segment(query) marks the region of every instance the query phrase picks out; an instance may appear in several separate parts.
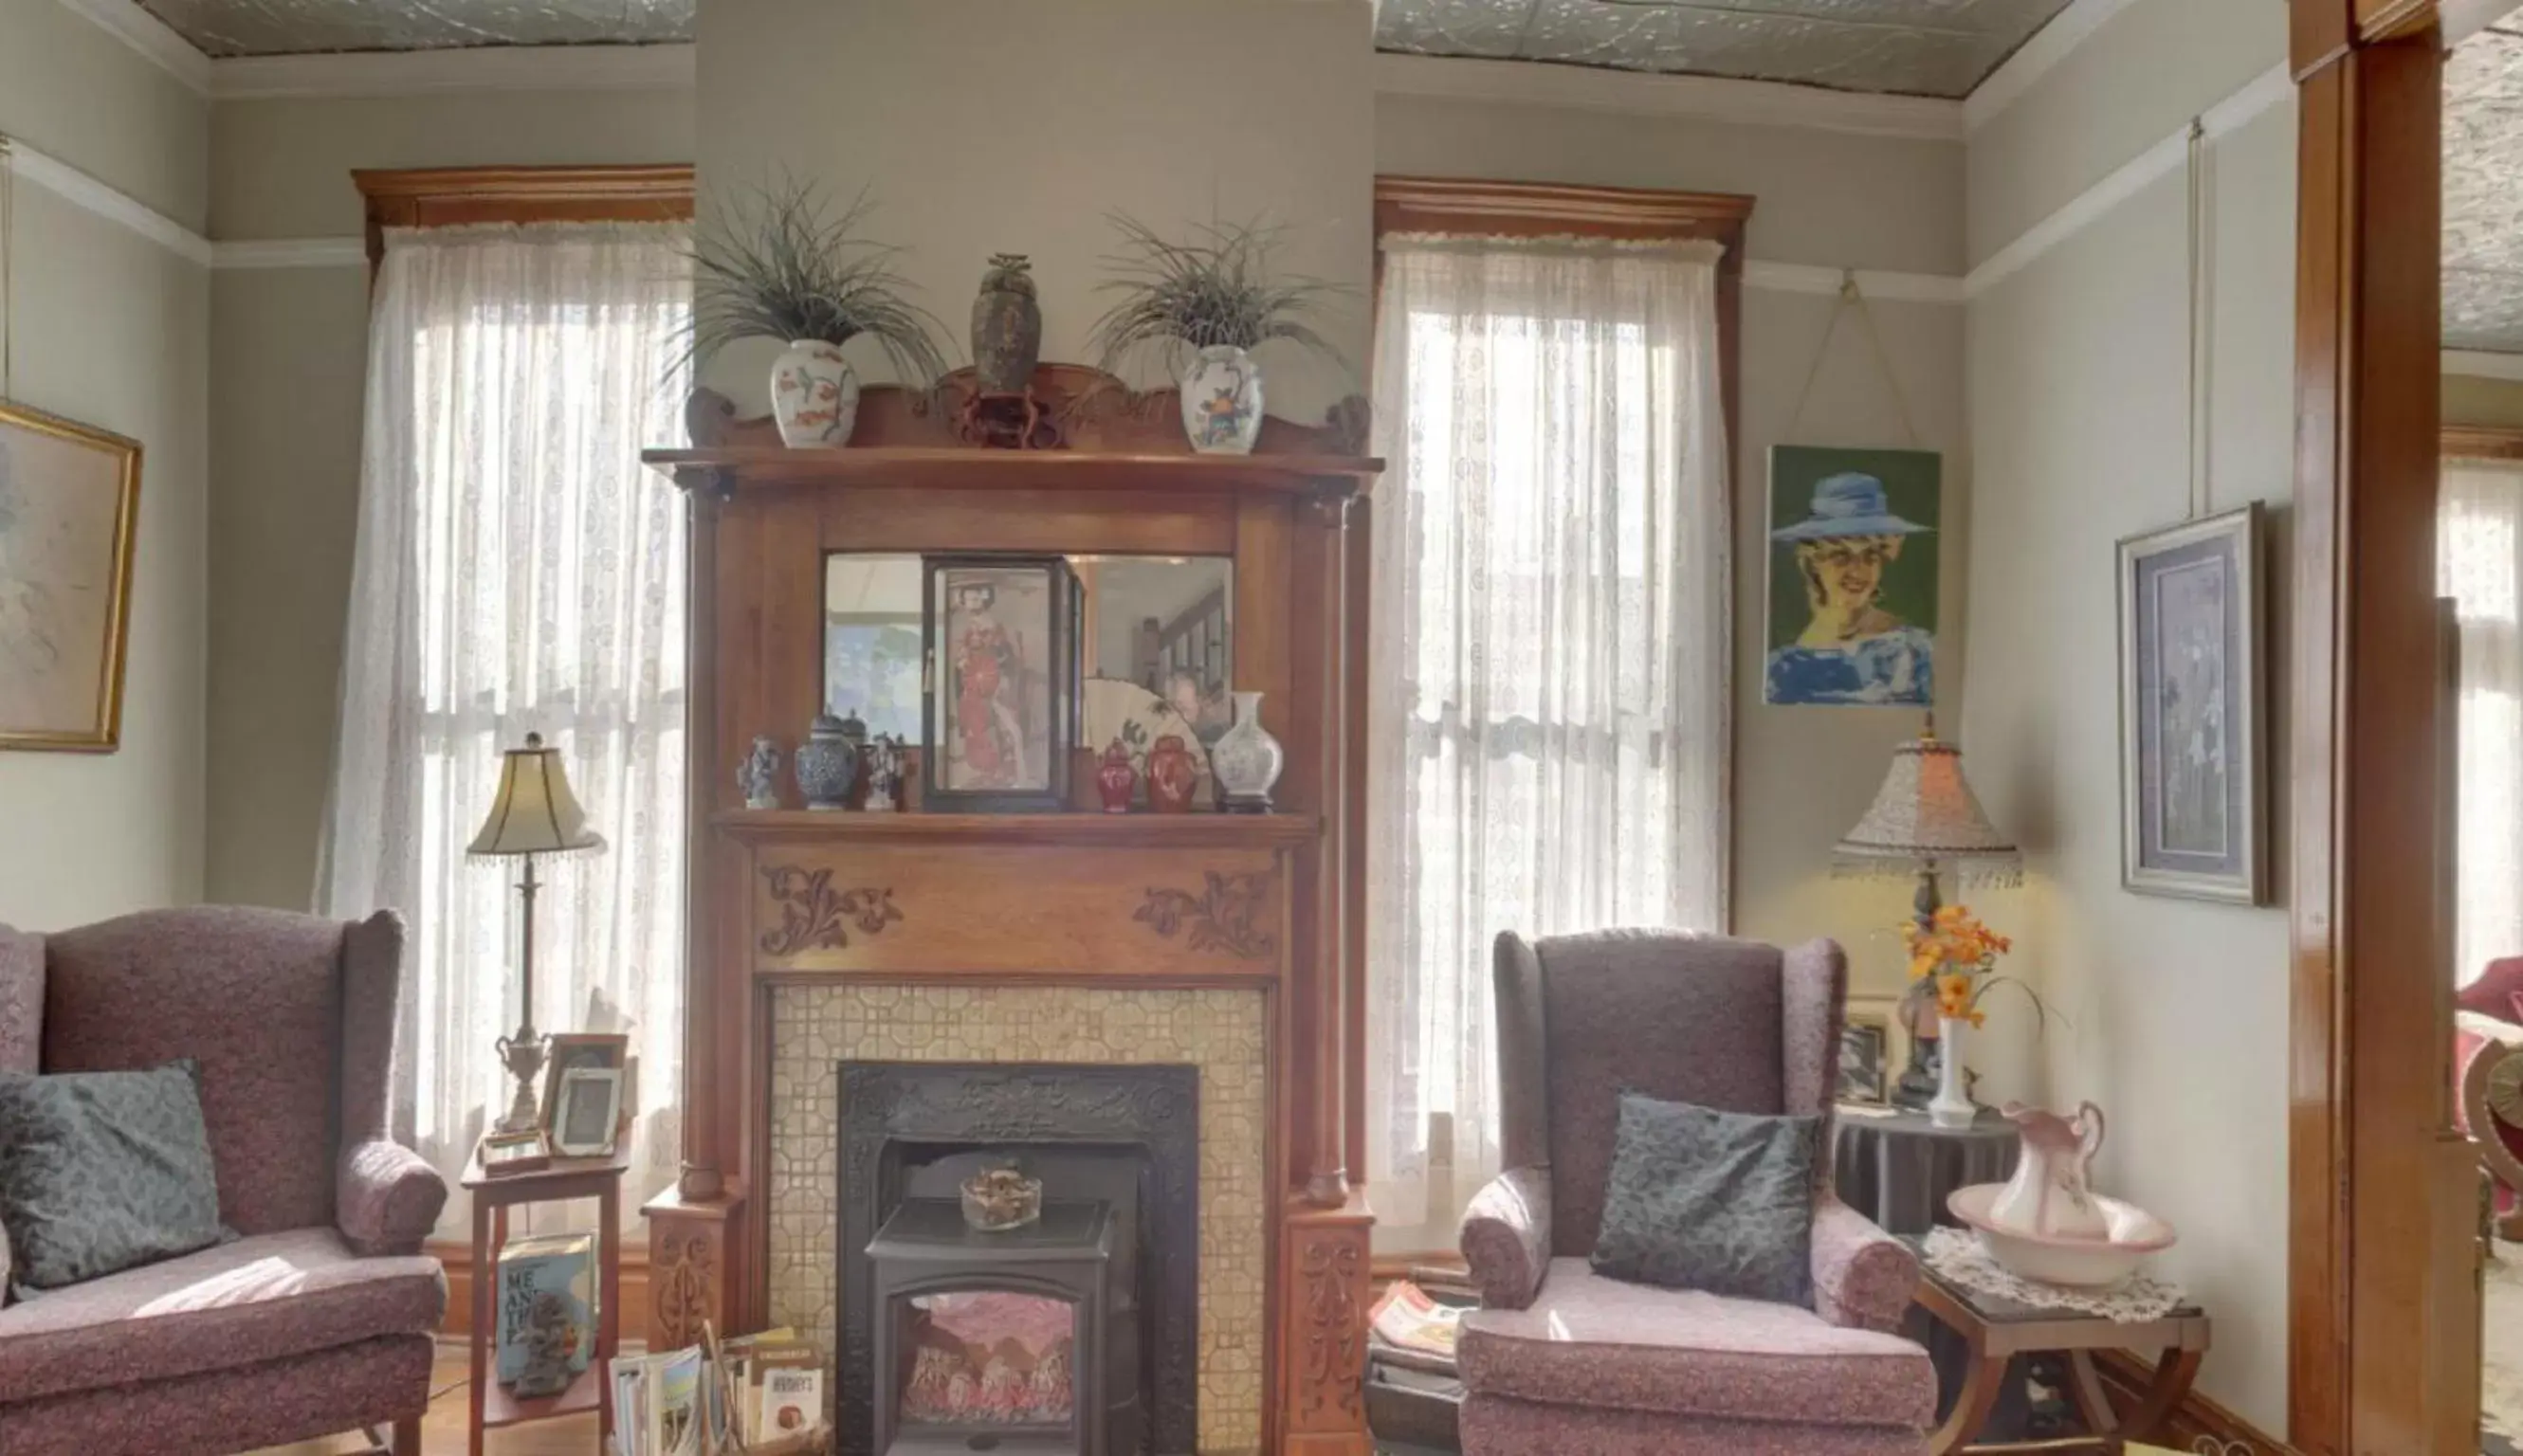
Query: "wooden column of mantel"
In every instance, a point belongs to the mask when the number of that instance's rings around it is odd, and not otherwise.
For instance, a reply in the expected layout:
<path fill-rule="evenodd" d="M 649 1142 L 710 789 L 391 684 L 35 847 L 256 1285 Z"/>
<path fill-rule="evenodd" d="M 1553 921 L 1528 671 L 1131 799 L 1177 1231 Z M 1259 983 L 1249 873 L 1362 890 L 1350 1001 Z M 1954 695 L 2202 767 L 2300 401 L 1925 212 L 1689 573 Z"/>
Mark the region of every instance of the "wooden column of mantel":
<path fill-rule="evenodd" d="M 690 511 L 689 947 L 683 1175 L 675 1191 L 649 1204 L 654 1287 L 647 1335 L 661 1348 L 690 1341 L 705 1318 L 725 1332 L 760 1328 L 768 1312 L 767 1101 L 773 987 L 821 982 L 1251 988 L 1265 997 L 1269 1179 L 1263 1450 L 1366 1456 L 1362 1394 L 1371 1214 L 1350 1181 L 1348 1115 L 1362 1055 L 1353 1008 L 1355 728 L 1357 626 L 1348 507 L 1381 467 L 1358 454 L 1363 416 L 1348 405 L 1321 429 L 1269 420 L 1252 456 L 1194 456 L 1182 444 L 1169 395 L 1137 411 L 1061 411 L 1072 449 L 1018 452 L 956 447 L 948 430 L 963 376 L 949 376 L 942 409 L 881 385 L 866 391 L 850 447 L 787 451 L 708 397 L 694 401 L 695 447 L 646 456 L 686 490 Z M 1263 717 L 1288 749 L 1277 813 L 1266 816 L 819 814 L 742 809 L 731 774 L 754 733 L 792 745 L 821 700 L 823 554 L 832 550 L 1233 556 L 1235 687 L 1267 692 Z M 823 941 L 802 960 L 757 880 L 761 871 L 804 864 L 833 867 L 834 884 L 898 890 L 906 921 Z M 1160 879 L 1264 881 L 1277 936 L 1182 937 L 1133 916 Z M 1035 387 L 1057 407 L 1108 382 L 1072 366 L 1045 365 Z M 954 913 L 949 887 L 966 870 L 1001 915 Z"/>

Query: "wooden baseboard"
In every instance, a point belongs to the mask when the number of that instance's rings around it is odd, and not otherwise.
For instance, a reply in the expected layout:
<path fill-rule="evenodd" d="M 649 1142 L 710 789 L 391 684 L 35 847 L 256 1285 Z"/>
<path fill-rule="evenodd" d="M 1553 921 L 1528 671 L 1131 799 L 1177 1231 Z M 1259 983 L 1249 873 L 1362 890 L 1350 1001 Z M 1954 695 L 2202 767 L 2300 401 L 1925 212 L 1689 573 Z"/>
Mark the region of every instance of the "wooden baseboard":
<path fill-rule="evenodd" d="M 2261 1432 L 2226 1408 L 2193 1389 L 2150 1442 L 2200 1456 L 2301 1456 L 2293 1447 Z M 2140 1357 L 2124 1351 L 2097 1351 L 2095 1366 L 2118 1406 L 2134 1405 L 2152 1373 L 2152 1366 Z"/>
<path fill-rule="evenodd" d="M 443 1337 L 468 1336 L 473 1328 L 471 1294 L 472 1256 L 470 1243 L 455 1241 L 429 1241 L 422 1251 L 442 1262 L 449 1287 L 448 1309 L 440 1331 Z M 649 1259 L 644 1242 L 624 1246 L 618 1292 L 622 1304 L 620 1326 L 625 1340 L 642 1339 L 646 1329 L 649 1305 Z"/>

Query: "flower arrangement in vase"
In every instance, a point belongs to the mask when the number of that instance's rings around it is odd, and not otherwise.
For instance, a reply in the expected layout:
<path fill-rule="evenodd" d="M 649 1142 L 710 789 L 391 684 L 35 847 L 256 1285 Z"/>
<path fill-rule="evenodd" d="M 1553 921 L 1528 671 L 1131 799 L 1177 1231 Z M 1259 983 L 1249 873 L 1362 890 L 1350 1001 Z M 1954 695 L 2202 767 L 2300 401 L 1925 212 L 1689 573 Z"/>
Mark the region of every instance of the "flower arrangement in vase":
<path fill-rule="evenodd" d="M 698 363 L 730 344 L 764 337 L 786 345 L 772 372 L 774 414 L 784 443 L 792 447 L 829 447 L 846 445 L 854 428 L 860 385 L 841 350 L 861 336 L 875 340 L 906 387 L 929 390 L 946 369 L 935 336 L 943 324 L 908 299 L 910 284 L 890 265 L 896 251 L 857 236 L 869 209 L 863 197 L 831 217 L 812 185 L 791 182 L 760 189 L 746 201 L 709 215 L 696 230 L 689 255 L 693 270 L 693 307 L 687 333 L 689 363 Z"/>
<path fill-rule="evenodd" d="M 1939 1022 L 1941 1044 L 1937 1094 L 1928 1106 L 1932 1124 L 1946 1128 L 1969 1127 L 1977 1112 L 1967 1093 L 1959 1041 L 1963 1026 L 1980 1027 L 1986 1018 L 1979 1006 L 1989 990 L 2000 984 L 2014 984 L 2032 999 L 2037 1013 L 2042 1010 L 2041 999 L 2019 981 L 1996 974 L 1996 959 L 2011 952 L 2011 940 L 1986 926 L 1964 905 L 1939 906 L 1928 920 L 1905 922 L 1901 928 L 1915 996 L 1932 996 Z"/>
<path fill-rule="evenodd" d="M 1154 354 L 1178 383 L 1183 426 L 1195 452 L 1250 454 L 1261 428 L 1264 405 L 1262 372 L 1251 352 L 1272 341 L 1284 341 L 1338 362 L 1338 354 L 1306 319 L 1322 301 L 1343 289 L 1322 279 L 1271 273 L 1267 258 L 1279 233 L 1257 224 L 1198 227 L 1189 241 L 1168 240 L 1133 218 L 1116 214 L 1111 220 L 1123 237 L 1120 251 L 1107 259 L 1115 275 L 1099 287 L 1119 297 L 1094 327 L 1091 341 L 1103 371 L 1116 375 L 1145 354 Z"/>

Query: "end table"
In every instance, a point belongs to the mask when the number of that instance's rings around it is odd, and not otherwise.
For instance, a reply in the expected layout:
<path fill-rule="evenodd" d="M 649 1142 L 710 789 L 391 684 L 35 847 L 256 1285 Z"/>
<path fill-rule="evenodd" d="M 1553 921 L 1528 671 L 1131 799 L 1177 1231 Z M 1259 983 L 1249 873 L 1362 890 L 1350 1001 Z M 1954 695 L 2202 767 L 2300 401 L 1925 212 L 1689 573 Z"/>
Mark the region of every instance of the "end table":
<path fill-rule="evenodd" d="M 603 1159 L 556 1159 L 544 1168 L 493 1177 L 484 1173 L 476 1155 L 460 1182 L 472 1198 L 472 1233 L 469 1456 L 483 1456 L 486 1431 L 593 1410 L 599 1412 L 598 1450 L 604 1449 L 611 1436 L 612 1411 L 605 1391 L 619 1338 L 620 1186 L 629 1161 L 625 1153 Z M 558 1394 L 522 1400 L 492 1380 L 492 1348 L 498 1322 L 495 1276 L 498 1257 L 508 1239 L 508 1210 L 517 1204 L 589 1198 L 598 1200 L 598 1227 L 595 1234 L 597 1269 L 597 1331 L 591 1365 Z"/>
<path fill-rule="evenodd" d="M 2152 1322 L 2122 1323 L 2070 1309 L 2035 1306 L 1980 1292 L 1948 1280 L 1925 1263 L 1923 1252 L 1916 1305 L 1962 1337 L 1970 1351 L 1969 1371 L 1959 1394 L 1928 1444 L 1933 1456 L 1974 1452 L 2092 1450 L 2118 1456 L 2131 1439 L 2150 1436 L 2187 1393 L 2210 1342 L 2210 1321 L 2200 1306 L 2186 1302 Z M 1993 1411 L 2015 1356 L 2057 1351 L 2067 1358 L 2069 1394 L 2091 1436 L 2019 1444 L 1973 1445 Z M 2123 1416 L 2117 1411 L 2093 1363 L 2093 1350 L 2123 1349 L 2156 1355 L 2154 1373 L 2136 1406 Z M 1922 1241 L 1908 1239 L 1915 1250 Z"/>

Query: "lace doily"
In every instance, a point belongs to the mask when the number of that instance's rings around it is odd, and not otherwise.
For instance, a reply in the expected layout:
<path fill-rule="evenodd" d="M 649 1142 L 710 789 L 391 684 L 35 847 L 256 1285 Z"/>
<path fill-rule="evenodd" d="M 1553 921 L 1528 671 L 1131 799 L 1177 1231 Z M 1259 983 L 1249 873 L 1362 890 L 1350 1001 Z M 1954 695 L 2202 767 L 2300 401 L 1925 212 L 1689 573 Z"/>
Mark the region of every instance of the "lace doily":
<path fill-rule="evenodd" d="M 2144 1323 L 2161 1318 L 2185 1301 L 2183 1291 L 2139 1272 L 2118 1286 L 2106 1289 L 2074 1289 L 2032 1282 L 2011 1273 L 1995 1262 L 1973 1233 L 1963 1230 L 1937 1227 L 1925 1238 L 1923 1258 L 1938 1275 L 1973 1292 L 2039 1307 L 2069 1309 L 2124 1324 Z"/>

